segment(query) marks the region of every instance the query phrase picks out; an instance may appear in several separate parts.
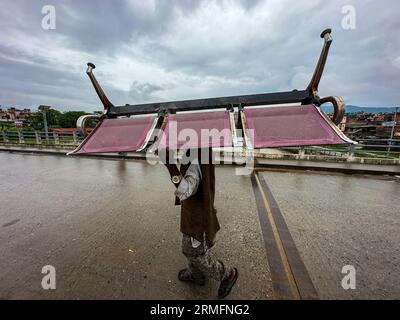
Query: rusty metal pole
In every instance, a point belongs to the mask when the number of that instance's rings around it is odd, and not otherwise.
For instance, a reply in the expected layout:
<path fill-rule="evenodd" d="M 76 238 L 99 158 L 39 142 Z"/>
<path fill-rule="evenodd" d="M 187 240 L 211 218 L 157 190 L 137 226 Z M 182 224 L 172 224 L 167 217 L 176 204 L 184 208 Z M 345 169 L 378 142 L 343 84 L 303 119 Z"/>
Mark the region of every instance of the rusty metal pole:
<path fill-rule="evenodd" d="M 90 79 L 94 87 L 96 92 L 104 107 L 105 111 L 108 111 L 113 105 L 109 100 L 95 77 L 92 71 L 95 67 L 94 63 L 89 62 L 88 64 L 87 62 L 87 70 L 86 72 Z"/>
<path fill-rule="evenodd" d="M 321 52 L 318 62 L 314 71 L 314 73 L 310 82 L 307 88 L 309 90 L 312 92 L 315 98 L 320 99 L 319 93 L 318 92 L 318 88 L 326 62 L 331 44 L 332 42 L 331 29 L 327 29 L 322 32 L 320 36 L 324 41 L 324 45 Z"/>

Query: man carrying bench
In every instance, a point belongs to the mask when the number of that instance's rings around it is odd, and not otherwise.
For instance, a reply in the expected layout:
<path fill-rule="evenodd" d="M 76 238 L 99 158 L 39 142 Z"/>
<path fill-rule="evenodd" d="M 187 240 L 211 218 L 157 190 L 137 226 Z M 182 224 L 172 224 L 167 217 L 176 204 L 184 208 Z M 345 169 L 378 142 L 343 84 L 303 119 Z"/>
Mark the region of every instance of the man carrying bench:
<path fill-rule="evenodd" d="M 210 251 L 215 242 L 215 237 L 220 227 L 217 217 L 217 212 L 214 207 L 215 189 L 215 166 L 212 162 L 212 149 L 198 149 L 198 157 L 191 157 L 193 160 L 186 164 L 182 164 L 179 171 L 176 165 L 168 164 L 166 165 L 170 173 L 172 181 L 176 187 L 175 193 L 176 199 L 175 205 L 181 205 L 181 224 L 180 229 L 183 235 L 182 242 L 182 251 L 188 261 L 188 267 L 179 271 L 178 276 L 179 280 L 199 285 L 204 285 L 206 276 L 212 278 L 220 282 L 218 293 L 218 298 L 223 298 L 227 296 L 236 282 L 238 277 L 238 270 L 226 265 L 220 260 L 214 258 Z M 207 163 L 202 163 L 197 159 L 202 159 L 199 153 L 207 151 L 209 155 Z"/>

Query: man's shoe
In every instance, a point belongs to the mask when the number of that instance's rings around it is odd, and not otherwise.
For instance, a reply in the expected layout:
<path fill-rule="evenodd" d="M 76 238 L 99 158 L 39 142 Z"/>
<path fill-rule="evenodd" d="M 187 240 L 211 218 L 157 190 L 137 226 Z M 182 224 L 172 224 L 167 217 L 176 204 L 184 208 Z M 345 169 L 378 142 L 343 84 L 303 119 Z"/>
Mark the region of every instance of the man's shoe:
<path fill-rule="evenodd" d="M 194 276 L 192 272 L 187 268 L 180 270 L 178 274 L 178 279 L 181 281 L 185 282 L 189 282 L 197 285 L 202 286 L 205 284 L 205 277 L 204 275 Z"/>
<path fill-rule="evenodd" d="M 218 296 L 219 298 L 223 298 L 227 296 L 231 291 L 237 280 L 239 275 L 238 272 L 237 268 L 232 268 L 232 269 L 228 277 L 227 277 L 221 281 L 218 292 Z"/>

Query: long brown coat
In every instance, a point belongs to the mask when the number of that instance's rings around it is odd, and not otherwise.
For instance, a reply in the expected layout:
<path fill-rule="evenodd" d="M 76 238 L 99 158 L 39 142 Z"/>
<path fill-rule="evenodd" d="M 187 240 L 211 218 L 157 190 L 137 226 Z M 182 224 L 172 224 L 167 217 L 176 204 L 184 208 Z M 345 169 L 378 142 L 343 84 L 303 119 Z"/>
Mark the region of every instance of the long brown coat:
<path fill-rule="evenodd" d="M 208 246 L 212 247 L 214 243 L 215 237 L 220 227 L 217 217 L 217 212 L 214 206 L 215 190 L 215 164 L 200 164 L 202 179 L 196 193 L 181 203 L 181 232 L 192 237 L 201 242 L 204 240 L 204 234 Z M 189 165 L 181 165 L 181 174 L 184 175 Z"/>

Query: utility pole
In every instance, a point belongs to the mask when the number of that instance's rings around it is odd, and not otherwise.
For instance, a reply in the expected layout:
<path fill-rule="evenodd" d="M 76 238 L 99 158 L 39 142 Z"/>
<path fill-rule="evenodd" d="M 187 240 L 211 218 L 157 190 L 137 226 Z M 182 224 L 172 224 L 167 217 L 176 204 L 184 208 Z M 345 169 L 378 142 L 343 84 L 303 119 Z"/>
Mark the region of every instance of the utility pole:
<path fill-rule="evenodd" d="M 42 111 L 44 124 L 45 135 L 47 143 L 48 144 L 49 144 L 48 127 L 47 120 L 46 111 L 50 109 L 50 106 L 40 105 L 39 108 L 40 111 Z"/>
<path fill-rule="evenodd" d="M 387 151 L 389 156 L 389 154 L 391 147 L 394 134 L 395 128 L 397 123 L 396 123 L 398 107 L 395 108 L 394 118 L 392 122 L 392 127 L 391 134 L 389 142 L 388 151 Z"/>

